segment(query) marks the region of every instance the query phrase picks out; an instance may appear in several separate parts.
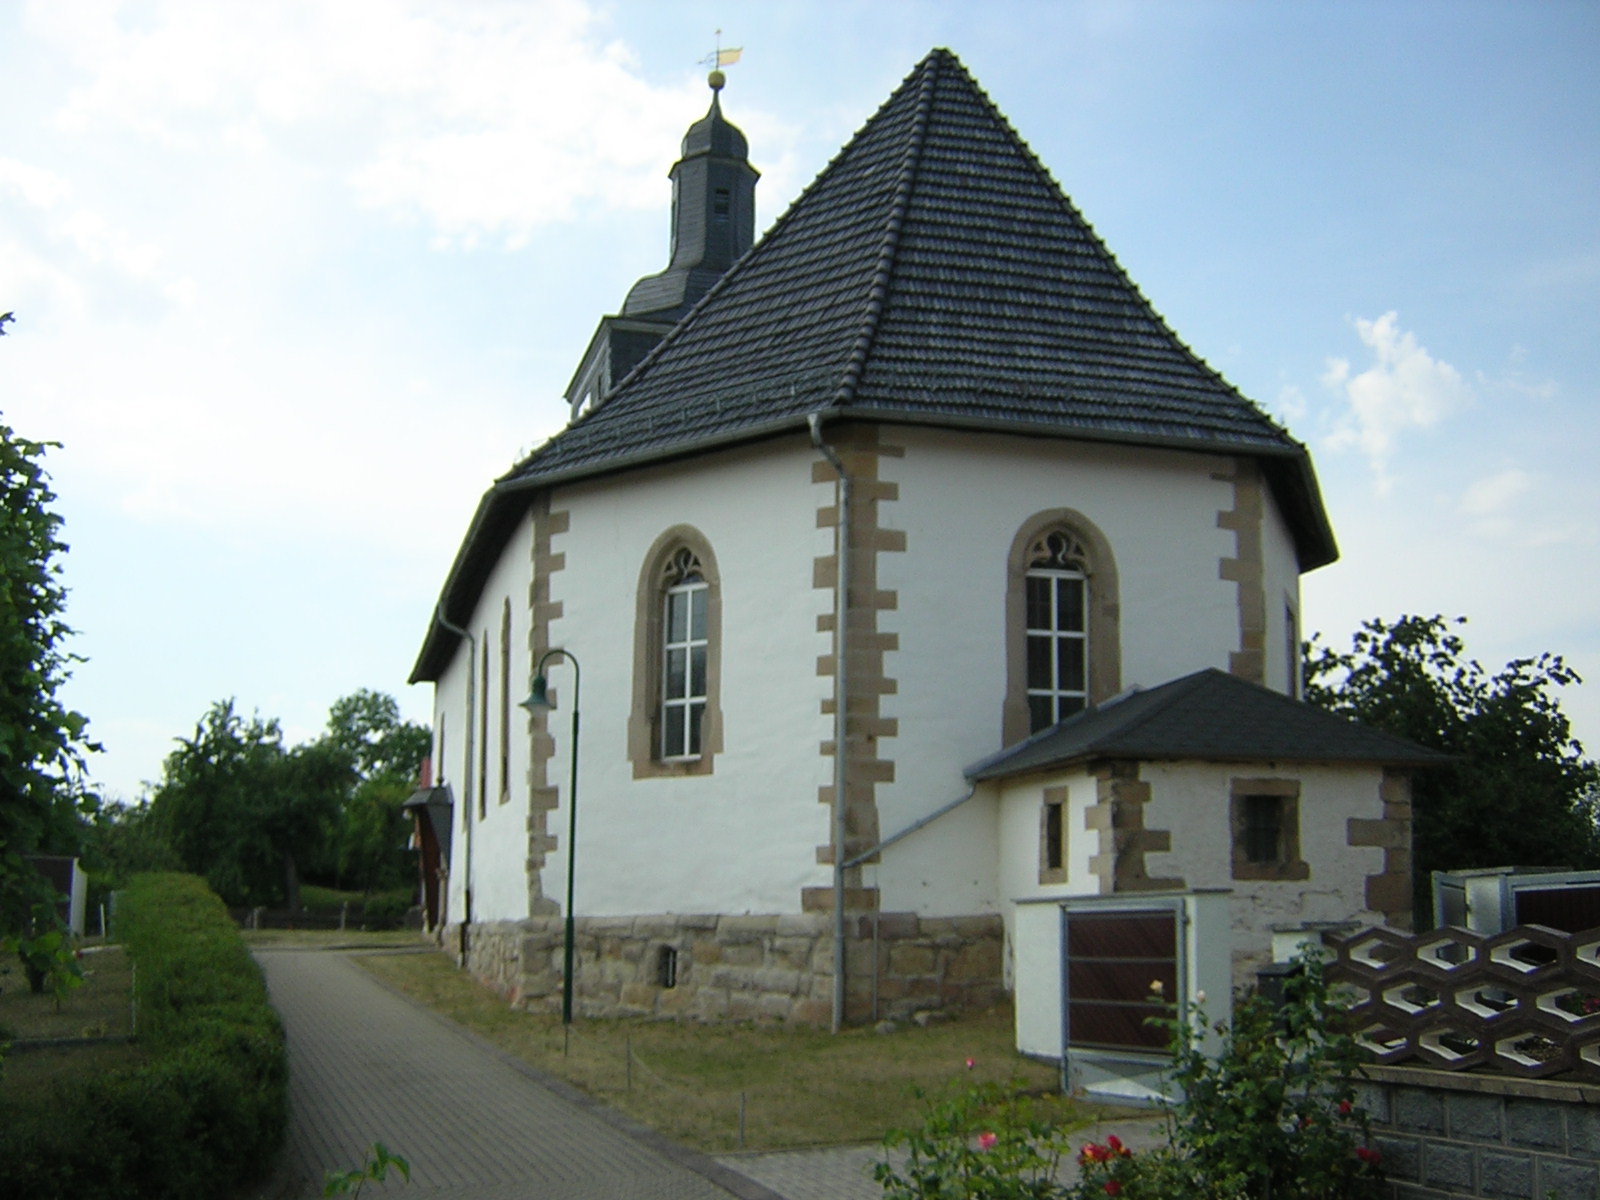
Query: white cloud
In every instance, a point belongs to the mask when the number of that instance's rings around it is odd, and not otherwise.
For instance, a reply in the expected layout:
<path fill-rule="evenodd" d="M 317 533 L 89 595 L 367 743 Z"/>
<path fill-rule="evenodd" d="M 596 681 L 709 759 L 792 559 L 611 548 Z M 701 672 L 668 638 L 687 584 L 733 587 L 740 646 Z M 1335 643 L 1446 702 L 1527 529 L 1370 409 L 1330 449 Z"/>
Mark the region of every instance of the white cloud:
<path fill-rule="evenodd" d="M 1453 366 L 1433 358 L 1412 334 L 1399 329 L 1397 313 L 1390 311 L 1376 320 L 1357 319 L 1354 323 L 1358 336 L 1374 355 L 1372 364 L 1356 372 L 1344 358 L 1329 358 L 1322 382 L 1348 406 L 1337 418 L 1327 444 L 1332 451 L 1356 447 L 1366 455 L 1383 488 L 1387 486 L 1387 465 L 1403 432 L 1429 429 L 1471 402 L 1473 391 Z"/>
<path fill-rule="evenodd" d="M 1474 532 L 1486 536 L 1506 536 L 1515 529 L 1516 504 L 1534 488 L 1534 477 L 1520 468 L 1512 467 L 1475 481 L 1465 490 L 1458 504 L 1458 512 L 1470 522 Z"/>
<path fill-rule="evenodd" d="M 419 0 L 343 0 L 337 4 L 284 0 L 265 5 L 217 4 L 212 0 L 158 0 L 138 8 L 104 0 L 97 4 L 37 4 L 29 9 L 30 26 L 79 69 L 85 80 L 60 107 L 56 119 L 69 132 L 108 128 L 133 133 L 174 154 L 271 145 L 282 155 L 336 174 L 361 206 L 430 223 L 443 241 L 469 246 L 489 238 L 520 246 L 536 228 L 584 211 L 661 205 L 664 152 L 708 103 L 704 84 L 690 71 L 666 86 L 646 81 L 631 50 L 606 36 L 602 20 L 583 0 L 544 0 L 446 5 Z"/>

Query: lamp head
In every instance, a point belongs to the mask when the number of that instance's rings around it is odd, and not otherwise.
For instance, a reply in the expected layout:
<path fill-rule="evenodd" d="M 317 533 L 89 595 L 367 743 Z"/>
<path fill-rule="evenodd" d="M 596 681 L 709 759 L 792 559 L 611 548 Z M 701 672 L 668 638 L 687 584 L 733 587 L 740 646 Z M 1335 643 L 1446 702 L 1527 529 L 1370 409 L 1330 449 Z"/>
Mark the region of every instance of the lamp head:
<path fill-rule="evenodd" d="M 553 710 L 555 706 L 554 702 L 548 696 L 546 675 L 540 673 L 533 677 L 530 696 L 519 702 L 519 706 L 525 709 L 532 715 Z"/>

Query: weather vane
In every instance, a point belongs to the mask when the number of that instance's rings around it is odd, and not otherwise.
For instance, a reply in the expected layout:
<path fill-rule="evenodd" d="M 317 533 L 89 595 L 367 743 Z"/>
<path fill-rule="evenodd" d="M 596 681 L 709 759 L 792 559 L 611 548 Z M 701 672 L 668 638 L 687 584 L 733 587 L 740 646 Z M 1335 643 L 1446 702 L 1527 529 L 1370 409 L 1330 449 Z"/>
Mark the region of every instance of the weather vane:
<path fill-rule="evenodd" d="M 716 43 L 713 53 L 700 60 L 701 65 L 712 67 L 713 75 L 720 75 L 720 68 L 738 62 L 742 53 L 742 47 L 722 48 L 720 42 L 722 32 L 720 28 L 715 31 Z M 715 87 L 720 87 L 720 82 L 712 84 Z"/>

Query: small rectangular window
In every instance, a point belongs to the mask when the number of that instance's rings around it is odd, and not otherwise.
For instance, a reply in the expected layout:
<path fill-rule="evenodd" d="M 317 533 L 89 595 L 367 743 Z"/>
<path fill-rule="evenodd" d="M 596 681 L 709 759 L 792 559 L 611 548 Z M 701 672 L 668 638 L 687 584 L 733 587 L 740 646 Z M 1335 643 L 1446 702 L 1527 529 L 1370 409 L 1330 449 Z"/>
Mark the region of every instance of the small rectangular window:
<path fill-rule="evenodd" d="M 1302 859 L 1299 836 L 1299 807 L 1300 785 L 1295 779 L 1235 779 L 1231 785 L 1232 877 L 1237 880 L 1278 881 L 1302 881 L 1310 878 L 1310 866 Z"/>
<path fill-rule="evenodd" d="M 731 199 L 729 190 L 724 188 L 715 189 L 713 208 L 714 216 L 719 220 L 726 220 L 730 214 Z"/>
<path fill-rule="evenodd" d="M 657 984 L 663 988 L 675 988 L 677 981 L 678 953 L 675 947 L 664 945 L 659 948 L 657 962 Z"/>

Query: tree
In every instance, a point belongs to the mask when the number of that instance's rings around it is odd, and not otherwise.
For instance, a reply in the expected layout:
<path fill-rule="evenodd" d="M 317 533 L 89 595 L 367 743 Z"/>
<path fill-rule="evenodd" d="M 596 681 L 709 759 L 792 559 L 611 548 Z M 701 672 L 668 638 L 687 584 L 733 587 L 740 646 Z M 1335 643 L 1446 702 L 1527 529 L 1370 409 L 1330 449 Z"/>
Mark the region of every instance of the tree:
<path fill-rule="evenodd" d="M 390 695 L 362 688 L 352 695 L 337 700 L 330 709 L 327 738 L 348 753 L 359 776 L 365 781 L 387 775 L 412 782 L 430 747 L 432 733 L 426 726 L 403 720 L 396 700 Z"/>
<path fill-rule="evenodd" d="M 81 779 L 85 753 L 98 748 L 86 738 L 87 718 L 65 707 L 57 695 L 74 658 L 63 648 L 70 631 L 63 618 L 67 591 L 61 583 L 61 518 L 49 508 L 55 497 L 41 462 L 49 443 L 30 441 L 0 422 L 0 935 L 26 936 L 41 904 L 53 898 L 49 888 L 24 859 L 33 853 L 76 853 L 78 844 L 77 808 L 84 795 Z"/>
<path fill-rule="evenodd" d="M 298 909 L 300 869 L 326 843 L 352 779 L 350 761 L 339 748 L 319 742 L 290 751 L 283 746 L 280 726 L 276 719 L 242 718 L 229 700 L 216 702 L 197 726 L 193 739 L 183 739 L 165 763 L 163 778 L 151 801 L 152 818 L 187 870 L 204 875 L 215 891 L 234 907 L 282 902 Z"/>
<path fill-rule="evenodd" d="M 426 726 L 402 720 L 397 702 L 389 695 L 365 689 L 336 701 L 330 711 L 327 740 L 343 750 L 354 763 L 358 780 L 343 809 L 338 838 L 338 869 L 340 877 L 360 886 L 365 893 L 407 882 L 412 863 L 403 849 L 405 819 L 401 807 L 413 788 L 419 771 L 431 745 L 431 732 Z"/>
<path fill-rule="evenodd" d="M 1348 652 L 1335 651 L 1314 637 L 1305 647 L 1306 698 L 1314 704 L 1454 756 L 1448 765 L 1420 772 L 1414 782 L 1414 855 L 1419 898 L 1424 898 L 1430 871 L 1504 865 L 1600 866 L 1600 765 L 1585 758 L 1554 693 L 1582 681 L 1558 654 L 1514 660 L 1493 676 L 1467 654 L 1458 629 L 1466 618 L 1402 616 L 1391 624 L 1375 619 L 1363 623 Z"/>

